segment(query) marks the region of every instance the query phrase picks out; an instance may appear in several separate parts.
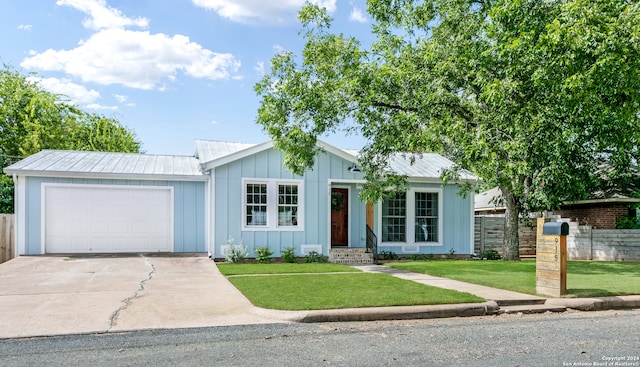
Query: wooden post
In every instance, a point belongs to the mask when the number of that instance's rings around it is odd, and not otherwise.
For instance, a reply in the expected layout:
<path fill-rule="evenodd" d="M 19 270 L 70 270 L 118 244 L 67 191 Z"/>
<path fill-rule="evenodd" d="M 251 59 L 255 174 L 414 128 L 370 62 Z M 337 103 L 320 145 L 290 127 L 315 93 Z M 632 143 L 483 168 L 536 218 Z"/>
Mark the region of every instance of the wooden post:
<path fill-rule="evenodd" d="M 568 233 L 568 224 L 563 222 L 553 223 L 544 223 L 544 219 L 538 219 L 538 236 L 536 244 L 536 292 L 540 294 L 556 297 L 566 294 L 567 286 L 566 280 L 567 268 L 567 254 L 566 237 Z"/>

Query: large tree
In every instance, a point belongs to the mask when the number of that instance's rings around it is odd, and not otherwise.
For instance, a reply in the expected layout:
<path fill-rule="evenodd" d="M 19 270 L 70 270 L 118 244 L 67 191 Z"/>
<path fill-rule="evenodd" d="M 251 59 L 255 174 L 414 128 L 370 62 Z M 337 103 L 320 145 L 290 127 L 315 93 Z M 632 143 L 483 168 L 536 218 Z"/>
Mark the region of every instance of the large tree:
<path fill-rule="evenodd" d="M 474 0 L 368 0 L 368 9 L 377 41 L 365 49 L 356 38 L 331 33 L 331 19 L 324 9 L 308 4 L 299 12 L 306 44 L 300 57 L 288 51 L 277 54 L 272 60 L 272 70 L 254 87 L 262 100 L 257 120 L 285 153 L 287 165 L 297 174 L 312 166 L 317 136 L 343 129 L 360 133 L 369 141 L 361 152 L 360 161 L 367 181 L 363 194 L 366 199 L 379 199 L 389 185 L 402 186 L 403 178 L 384 173 L 387 157 L 395 152 L 441 152 L 462 167 L 476 173 L 488 187 L 500 186 L 507 209 L 505 231 L 505 260 L 518 260 L 518 216 L 525 211 L 556 208 L 562 200 L 585 198 L 597 178 L 595 174 L 605 161 L 613 173 L 620 172 L 638 159 L 640 96 L 640 4 L 627 0 L 524 0 L 516 1 Z M 455 170 L 443 173 L 446 179 L 455 178 Z"/>
<path fill-rule="evenodd" d="M 0 213 L 13 212 L 13 179 L 1 173 L 4 167 L 22 158 L 45 149 L 58 149 L 133 152 L 140 152 L 141 144 L 132 131 L 119 123 L 116 119 L 83 111 L 71 103 L 63 96 L 46 91 L 27 77 L 10 67 L 6 66 L 0 71 Z"/>

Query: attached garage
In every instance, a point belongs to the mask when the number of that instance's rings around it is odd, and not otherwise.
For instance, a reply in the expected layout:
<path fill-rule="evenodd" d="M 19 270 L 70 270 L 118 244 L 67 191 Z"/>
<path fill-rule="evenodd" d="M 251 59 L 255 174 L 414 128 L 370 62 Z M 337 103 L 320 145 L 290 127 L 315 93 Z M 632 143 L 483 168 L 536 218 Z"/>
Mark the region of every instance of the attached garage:
<path fill-rule="evenodd" d="M 13 176 L 16 189 L 16 251 L 17 255 L 65 254 L 177 252 L 208 253 L 207 196 L 209 176 L 202 173 L 197 158 L 190 156 L 171 156 L 117 153 L 44 150 L 4 169 Z"/>
<path fill-rule="evenodd" d="M 173 248 L 173 187 L 60 184 L 43 184 L 43 229 L 45 253 L 110 253 L 133 252 L 171 252 Z"/>

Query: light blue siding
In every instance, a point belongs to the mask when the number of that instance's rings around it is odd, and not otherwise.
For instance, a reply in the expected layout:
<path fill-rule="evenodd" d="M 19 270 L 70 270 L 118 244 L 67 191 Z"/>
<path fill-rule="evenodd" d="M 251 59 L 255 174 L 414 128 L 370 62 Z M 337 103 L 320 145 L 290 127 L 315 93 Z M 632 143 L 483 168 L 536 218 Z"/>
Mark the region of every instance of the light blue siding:
<path fill-rule="evenodd" d="M 112 179 L 84 179 L 37 177 L 26 177 L 26 231 L 25 236 L 26 254 L 41 254 L 41 221 L 42 211 L 41 200 L 42 196 L 41 189 L 41 183 L 62 183 L 108 185 L 137 185 L 160 186 L 172 186 L 174 190 L 174 252 L 206 252 L 205 219 L 205 182 L 175 181 L 118 180 Z"/>
<path fill-rule="evenodd" d="M 442 246 L 426 245 L 419 245 L 419 252 L 409 252 L 406 254 L 450 254 L 451 249 L 456 254 L 468 254 L 472 253 L 471 246 L 473 240 L 471 230 L 473 225 L 472 220 L 473 203 L 470 195 L 464 196 L 460 194 L 460 186 L 451 184 L 444 186 L 437 184 L 411 183 L 410 187 L 417 188 L 442 189 L 442 216 L 440 219 L 442 222 Z M 404 254 L 402 246 L 379 243 L 378 247 L 379 251 L 391 251 L 397 254 Z"/>
<path fill-rule="evenodd" d="M 241 241 L 248 249 L 250 257 L 255 256 L 254 248 L 268 245 L 277 257 L 284 248 L 295 246 L 298 256 L 301 252 L 301 245 L 321 245 L 323 253 L 327 254 L 330 245 L 328 221 L 329 198 L 329 179 L 362 180 L 362 174 L 347 172 L 352 163 L 332 154 L 326 153 L 317 157 L 315 166 L 302 176 L 296 176 L 283 166 L 283 154 L 275 149 L 269 149 L 244 158 L 215 168 L 215 236 L 216 256 L 222 255 L 222 246 L 226 245 L 231 237 L 237 246 Z M 249 179 L 287 179 L 302 180 L 304 187 L 304 231 L 255 231 L 243 230 L 242 206 L 244 201 L 242 194 L 242 178 Z M 359 201 L 359 192 L 354 184 L 339 184 L 340 187 L 349 186 L 351 190 L 351 208 L 349 214 L 351 218 L 350 238 L 352 247 L 365 247 L 365 205 Z"/>
<path fill-rule="evenodd" d="M 268 245 L 276 257 L 280 256 L 283 249 L 294 245 L 298 256 L 301 252 L 301 245 L 321 245 L 323 254 L 327 254 L 330 248 L 329 217 L 329 181 L 334 179 L 332 187 L 350 188 L 350 208 L 349 247 L 366 247 L 366 206 L 359 198 L 360 192 L 359 185 L 353 182 L 363 179 L 362 173 L 349 173 L 348 169 L 354 163 L 330 153 L 321 154 L 316 159 L 314 167 L 302 176 L 296 176 L 283 166 L 283 154 L 272 148 L 218 167 L 214 169 L 215 191 L 214 245 L 216 257 L 221 257 L 222 247 L 228 244 L 231 237 L 236 245 L 241 243 L 247 247 L 250 257 L 255 256 L 254 248 Z M 243 230 L 242 206 L 244 202 L 242 179 L 289 179 L 302 180 L 304 184 L 304 231 L 276 231 Z M 441 246 L 431 246 L 419 244 L 418 253 L 448 254 L 452 249 L 457 254 L 469 254 L 471 250 L 471 225 L 472 202 L 470 196 L 465 197 L 458 195 L 459 186 L 453 185 L 443 186 L 437 183 L 410 183 L 411 187 L 441 190 L 442 212 L 442 220 Z M 403 246 L 389 246 L 379 242 L 379 249 L 403 254 Z M 378 226 L 379 206 L 374 205 L 374 226 Z"/>

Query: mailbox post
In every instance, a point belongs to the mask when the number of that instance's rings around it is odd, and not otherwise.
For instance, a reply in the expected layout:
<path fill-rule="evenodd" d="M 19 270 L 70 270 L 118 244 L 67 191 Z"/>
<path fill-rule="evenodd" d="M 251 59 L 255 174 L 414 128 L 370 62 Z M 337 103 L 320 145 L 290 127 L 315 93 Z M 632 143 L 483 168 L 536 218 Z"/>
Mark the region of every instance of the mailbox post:
<path fill-rule="evenodd" d="M 540 294 L 556 297 L 566 294 L 567 256 L 566 237 L 569 231 L 569 225 L 565 222 L 547 222 L 539 221 L 538 225 L 543 225 L 542 236 L 538 237 L 536 245 L 536 292 Z"/>

